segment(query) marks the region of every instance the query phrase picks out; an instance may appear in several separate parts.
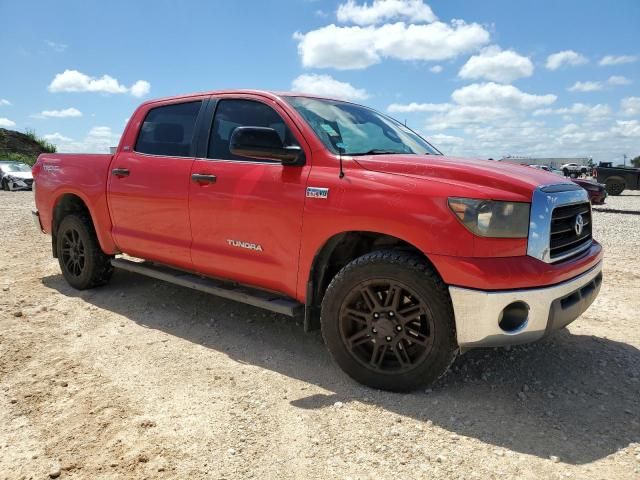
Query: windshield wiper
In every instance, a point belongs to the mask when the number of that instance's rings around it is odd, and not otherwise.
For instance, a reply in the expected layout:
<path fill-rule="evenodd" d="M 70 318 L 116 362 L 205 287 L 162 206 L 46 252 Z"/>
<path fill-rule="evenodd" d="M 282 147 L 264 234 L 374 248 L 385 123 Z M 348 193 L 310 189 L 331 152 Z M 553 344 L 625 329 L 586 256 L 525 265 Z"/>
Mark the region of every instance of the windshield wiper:
<path fill-rule="evenodd" d="M 372 149 L 366 152 L 361 152 L 345 153 L 345 155 L 356 156 L 374 155 L 391 154 L 412 154 L 409 152 L 402 152 L 380 149 Z"/>

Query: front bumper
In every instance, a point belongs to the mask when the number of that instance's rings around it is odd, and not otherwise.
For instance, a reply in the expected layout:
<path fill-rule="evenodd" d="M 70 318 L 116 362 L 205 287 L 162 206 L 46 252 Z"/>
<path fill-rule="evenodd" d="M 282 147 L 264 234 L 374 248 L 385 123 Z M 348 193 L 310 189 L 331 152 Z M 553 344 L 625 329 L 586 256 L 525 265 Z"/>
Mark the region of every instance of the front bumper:
<path fill-rule="evenodd" d="M 487 291 L 450 286 L 449 290 L 454 309 L 458 344 L 462 350 L 477 347 L 492 347 L 532 342 L 541 338 L 552 331 L 563 328 L 582 314 L 596 298 L 600 289 L 602 278 L 602 260 L 596 265 L 577 277 L 555 285 L 539 288 L 513 290 Z M 502 329 L 499 324 L 503 316 L 504 309 L 515 302 L 524 302 L 528 307 L 528 314 L 522 325 L 515 329 L 507 331 Z"/>

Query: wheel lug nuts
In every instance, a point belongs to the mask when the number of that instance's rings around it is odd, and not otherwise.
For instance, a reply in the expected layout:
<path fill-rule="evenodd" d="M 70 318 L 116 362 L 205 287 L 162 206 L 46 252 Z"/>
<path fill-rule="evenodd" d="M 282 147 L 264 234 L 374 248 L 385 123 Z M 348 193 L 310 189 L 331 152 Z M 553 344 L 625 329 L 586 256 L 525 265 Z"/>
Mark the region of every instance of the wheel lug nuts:
<path fill-rule="evenodd" d="M 377 331 L 374 327 L 372 330 L 372 333 L 376 334 L 377 332 Z"/>
<path fill-rule="evenodd" d="M 391 310 L 388 314 L 389 317 L 391 317 L 395 316 L 395 313 L 392 311 Z"/>
<path fill-rule="evenodd" d="M 397 327 L 396 325 L 396 330 L 398 331 L 402 331 L 402 328 L 399 324 Z"/>
<path fill-rule="evenodd" d="M 389 336 L 387 336 L 386 339 L 387 342 L 389 342 L 393 339 Z"/>
<path fill-rule="evenodd" d="M 373 314 L 373 318 L 376 319 L 378 319 L 380 317 L 379 312 L 378 314 L 377 312 Z"/>

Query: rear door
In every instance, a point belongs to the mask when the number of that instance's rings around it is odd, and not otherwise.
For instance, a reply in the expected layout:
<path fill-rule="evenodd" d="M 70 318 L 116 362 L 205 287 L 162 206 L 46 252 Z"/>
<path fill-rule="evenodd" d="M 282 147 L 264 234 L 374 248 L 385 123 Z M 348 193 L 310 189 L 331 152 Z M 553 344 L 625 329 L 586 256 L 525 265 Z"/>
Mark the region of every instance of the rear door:
<path fill-rule="evenodd" d="M 190 191 L 190 213 L 192 237 L 192 260 L 196 269 L 205 274 L 233 279 L 239 282 L 285 293 L 294 296 L 296 284 L 306 181 L 310 170 L 311 153 L 302 136 L 285 112 L 274 102 L 261 97 L 246 95 L 242 98 L 222 97 L 211 102 L 217 102 L 205 158 L 197 158 L 193 164 Z M 285 144 L 301 146 L 305 150 L 306 166 L 284 166 L 278 162 L 239 157 L 229 152 L 229 139 L 234 129 L 240 126 L 270 127 L 277 130 Z"/>
<path fill-rule="evenodd" d="M 131 144 L 123 146 L 112 162 L 108 189 L 110 212 L 112 217 L 114 238 L 120 250 L 130 255 L 186 268 L 192 268 L 190 253 L 191 235 L 188 206 L 191 168 L 194 160 L 194 135 L 197 130 L 197 124 L 206 102 L 206 98 L 191 98 L 187 101 L 175 101 L 153 104 L 140 118 L 138 135 L 131 138 Z"/>

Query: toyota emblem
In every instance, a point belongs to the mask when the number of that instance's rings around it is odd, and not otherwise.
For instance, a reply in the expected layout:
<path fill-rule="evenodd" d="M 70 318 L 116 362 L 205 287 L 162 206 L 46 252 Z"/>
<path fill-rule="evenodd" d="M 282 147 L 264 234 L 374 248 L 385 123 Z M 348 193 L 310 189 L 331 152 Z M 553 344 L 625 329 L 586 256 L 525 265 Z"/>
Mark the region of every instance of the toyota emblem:
<path fill-rule="evenodd" d="M 577 236 L 580 236 L 583 230 L 584 226 L 584 220 L 581 214 L 578 214 L 575 219 L 574 229 Z"/>

